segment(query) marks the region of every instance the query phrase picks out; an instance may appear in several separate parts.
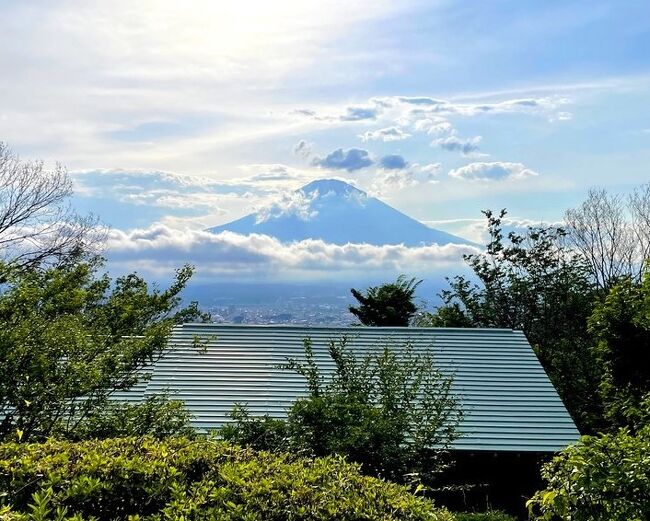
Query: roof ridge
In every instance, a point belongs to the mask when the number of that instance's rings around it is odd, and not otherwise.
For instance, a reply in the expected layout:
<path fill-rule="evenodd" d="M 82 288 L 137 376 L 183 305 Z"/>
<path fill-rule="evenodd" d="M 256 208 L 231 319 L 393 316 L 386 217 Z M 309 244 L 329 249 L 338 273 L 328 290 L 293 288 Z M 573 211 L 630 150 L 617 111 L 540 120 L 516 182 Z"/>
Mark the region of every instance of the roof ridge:
<path fill-rule="evenodd" d="M 457 327 L 432 327 L 398 326 L 324 326 L 303 325 L 295 324 L 246 324 L 189 322 L 181 324 L 175 327 L 183 327 L 187 326 L 196 327 L 212 327 L 254 329 L 267 329 L 274 328 L 278 329 L 329 330 L 359 330 L 363 331 L 372 330 L 387 331 L 385 330 L 408 331 L 454 331 L 471 332 L 475 331 L 480 332 L 513 332 L 520 333 L 520 330 L 508 328 L 484 327 L 467 328 Z"/>

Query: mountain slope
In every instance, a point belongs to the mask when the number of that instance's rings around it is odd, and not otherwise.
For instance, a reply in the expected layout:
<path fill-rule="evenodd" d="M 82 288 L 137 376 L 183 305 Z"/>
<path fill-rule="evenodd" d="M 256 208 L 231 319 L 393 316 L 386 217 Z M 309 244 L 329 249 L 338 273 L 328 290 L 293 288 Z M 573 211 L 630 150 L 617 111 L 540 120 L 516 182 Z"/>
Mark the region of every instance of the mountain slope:
<path fill-rule="evenodd" d="M 393 244 L 404 244 L 408 246 L 417 246 L 425 244 L 472 244 L 466 240 L 448 233 L 430 228 L 360 190 L 340 180 L 325 179 L 311 182 L 281 201 L 257 213 L 251 214 L 226 224 L 208 229 L 214 233 L 229 231 L 241 234 L 259 233 L 275 237 L 283 242 L 317 239 L 336 244 L 365 243 L 376 245 Z"/>

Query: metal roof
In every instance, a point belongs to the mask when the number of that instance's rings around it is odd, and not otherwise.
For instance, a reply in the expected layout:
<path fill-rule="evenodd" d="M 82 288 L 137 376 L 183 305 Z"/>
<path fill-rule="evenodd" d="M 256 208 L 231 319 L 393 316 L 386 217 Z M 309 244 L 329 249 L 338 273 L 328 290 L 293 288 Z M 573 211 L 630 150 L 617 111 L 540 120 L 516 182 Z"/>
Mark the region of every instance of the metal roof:
<path fill-rule="evenodd" d="M 474 451 L 527 451 L 550 452 L 559 450 L 576 441 L 579 433 L 522 332 L 505 329 L 326 327 L 266 326 L 203 324 L 186 324 L 175 329 L 170 340 L 170 351 L 156 363 L 150 380 L 134 392 L 140 397 L 159 392 L 168 391 L 183 401 L 194 416 L 194 426 L 206 430 L 218 428 L 229 421 L 229 415 L 235 403 L 245 403 L 253 415 L 269 414 L 273 417 L 283 417 L 294 399 L 305 394 L 305 383 L 303 377 L 277 367 L 289 357 L 300 358 L 303 354 L 303 339 L 311 338 L 317 361 L 326 371 L 332 368 L 327 353 L 327 344 L 346 335 L 350 349 L 357 353 L 392 345 L 397 346 L 411 343 L 415 350 L 430 351 L 442 372 L 454 375 L 453 392 L 460 396 L 465 415 L 460 427 L 461 435 L 453 448 Z M 195 341 L 201 339 L 201 349 L 197 349 Z"/>

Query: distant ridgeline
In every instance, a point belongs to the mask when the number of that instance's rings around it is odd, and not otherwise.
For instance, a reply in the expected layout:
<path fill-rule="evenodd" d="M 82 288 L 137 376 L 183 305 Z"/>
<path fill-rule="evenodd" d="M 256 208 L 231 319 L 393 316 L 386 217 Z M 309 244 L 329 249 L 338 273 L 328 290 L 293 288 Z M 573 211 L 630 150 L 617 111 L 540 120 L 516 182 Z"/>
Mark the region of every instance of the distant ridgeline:
<path fill-rule="evenodd" d="M 284 202 L 280 202 L 226 224 L 208 229 L 214 233 L 229 231 L 246 235 L 254 233 L 272 236 L 283 242 L 290 242 L 308 239 L 319 239 L 332 244 L 365 243 L 374 245 L 401 244 L 408 246 L 418 246 L 432 244 L 473 244 L 465 239 L 431 228 L 343 181 L 332 179 L 325 179 L 311 182 L 295 192 Z"/>

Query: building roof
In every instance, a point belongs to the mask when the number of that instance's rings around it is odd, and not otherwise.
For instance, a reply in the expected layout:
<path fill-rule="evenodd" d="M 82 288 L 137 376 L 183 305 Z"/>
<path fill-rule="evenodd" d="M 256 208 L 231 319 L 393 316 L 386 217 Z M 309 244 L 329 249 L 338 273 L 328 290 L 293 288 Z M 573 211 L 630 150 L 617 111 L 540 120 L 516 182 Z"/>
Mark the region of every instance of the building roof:
<path fill-rule="evenodd" d="M 579 433 L 522 332 L 505 329 L 332 327 L 254 326 L 245 325 L 188 324 L 175 328 L 170 341 L 172 349 L 155 364 L 150 381 L 131 392 L 139 398 L 166 390 L 184 401 L 195 418 L 192 423 L 198 428 L 208 430 L 218 428 L 229 421 L 229 414 L 236 403 L 246 404 L 253 415 L 269 414 L 273 417 L 283 417 L 294 400 L 306 393 L 303 377 L 277 367 L 289 357 L 300 358 L 303 354 L 303 339 L 311 338 L 317 361 L 325 370 L 331 369 L 331 362 L 327 356 L 327 344 L 346 335 L 349 348 L 358 354 L 389 345 L 412 344 L 415 350 L 430 351 L 442 372 L 454 375 L 453 392 L 460 397 L 465 415 L 460 427 L 461 436 L 454 444 L 455 449 L 477 451 L 555 452 L 578 440 Z M 201 339 L 201 350 L 196 347 L 196 338 Z"/>

